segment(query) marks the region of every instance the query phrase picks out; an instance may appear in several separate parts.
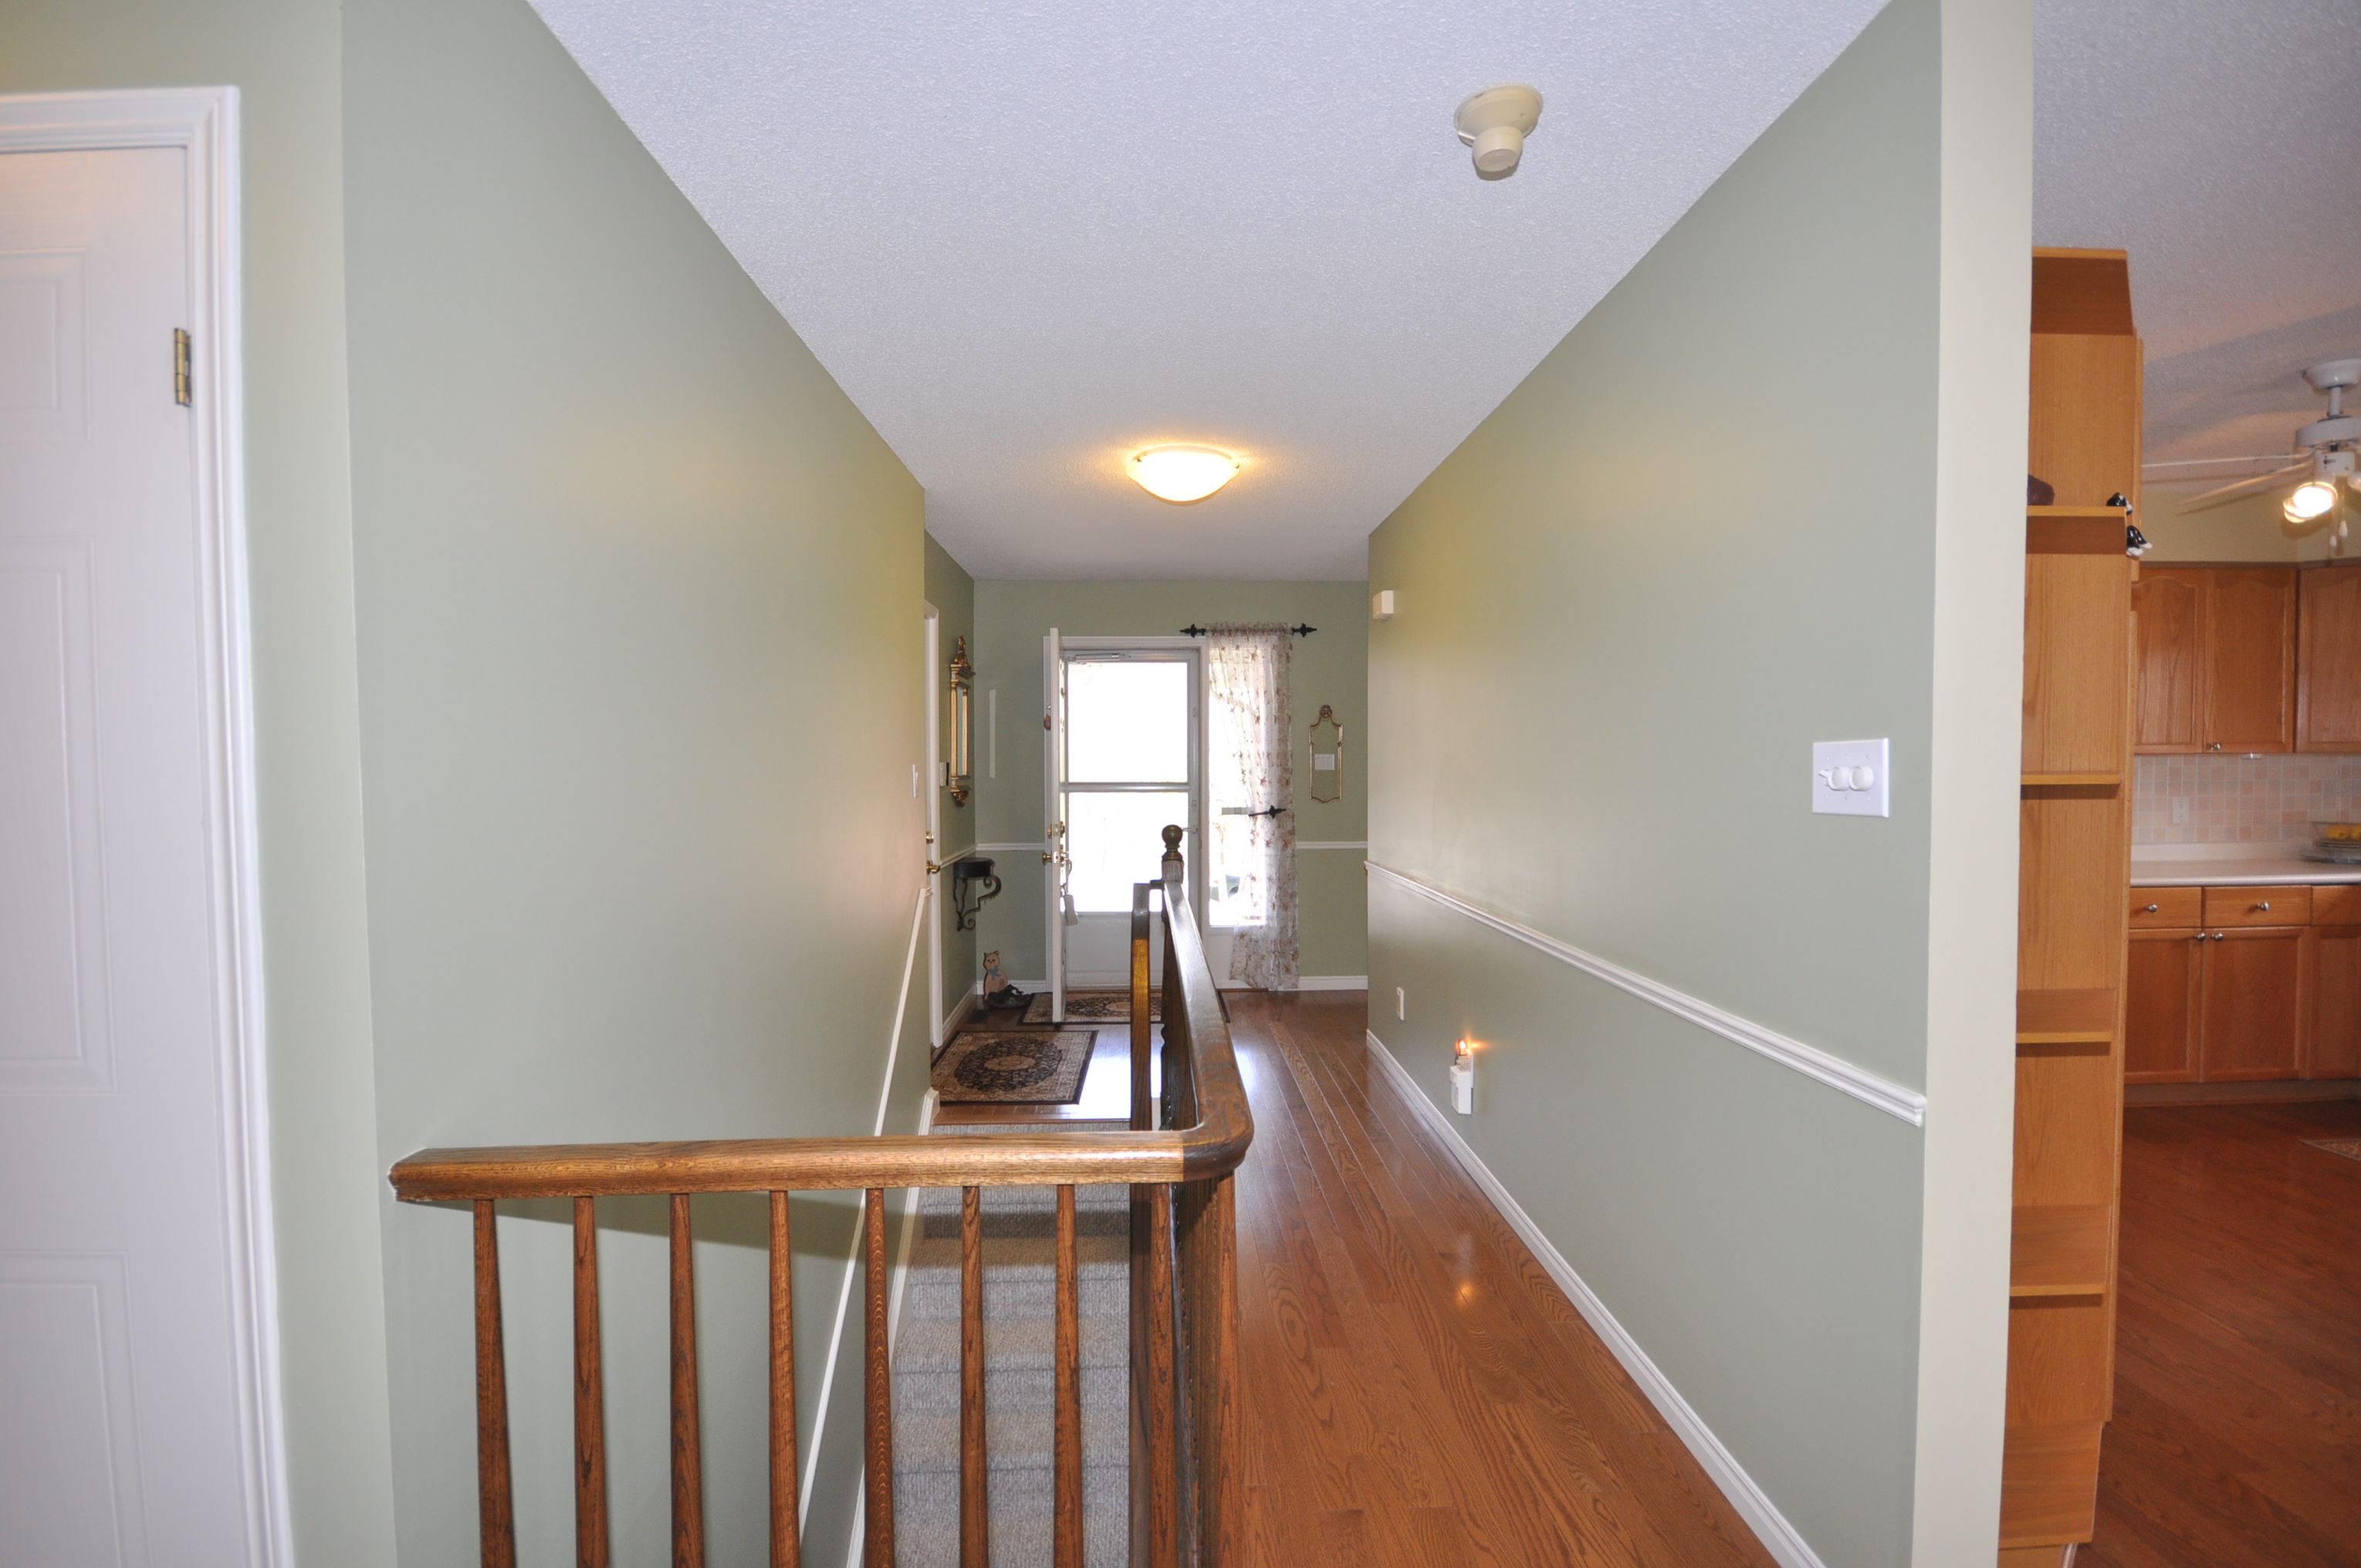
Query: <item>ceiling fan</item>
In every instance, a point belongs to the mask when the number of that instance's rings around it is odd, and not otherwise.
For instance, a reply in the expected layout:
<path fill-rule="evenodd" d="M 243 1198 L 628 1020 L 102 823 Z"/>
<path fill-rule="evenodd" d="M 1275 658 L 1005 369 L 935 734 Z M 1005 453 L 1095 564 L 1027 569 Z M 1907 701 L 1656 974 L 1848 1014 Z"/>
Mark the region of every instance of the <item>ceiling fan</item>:
<path fill-rule="evenodd" d="M 2302 376 L 2312 389 L 2327 397 L 2327 416 L 2301 426 L 2294 436 L 2295 460 L 2278 470 L 2216 488 L 2188 501 L 2183 510 L 2197 510 L 2297 480 L 2283 503 L 2283 512 L 2289 521 L 2300 523 L 2320 519 L 2340 505 L 2339 479 L 2351 490 L 2361 491 L 2361 464 L 2356 460 L 2361 450 L 2361 417 L 2344 411 L 2344 393 L 2361 383 L 2361 356 L 2328 360 L 2306 368 Z M 2340 518 L 2338 532 L 2343 532 L 2345 522 Z"/>

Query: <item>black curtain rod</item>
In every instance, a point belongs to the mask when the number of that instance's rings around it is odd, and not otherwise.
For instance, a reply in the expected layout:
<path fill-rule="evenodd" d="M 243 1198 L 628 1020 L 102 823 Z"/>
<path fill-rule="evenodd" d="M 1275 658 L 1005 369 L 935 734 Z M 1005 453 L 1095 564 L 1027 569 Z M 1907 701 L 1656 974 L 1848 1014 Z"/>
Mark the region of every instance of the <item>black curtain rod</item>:
<path fill-rule="evenodd" d="M 1180 630 L 1181 634 L 1192 637 L 1202 637 L 1209 633 L 1208 628 L 1193 623 Z M 1318 629 L 1308 624 L 1300 624 L 1288 629 L 1294 636 L 1306 637 L 1314 633 Z"/>

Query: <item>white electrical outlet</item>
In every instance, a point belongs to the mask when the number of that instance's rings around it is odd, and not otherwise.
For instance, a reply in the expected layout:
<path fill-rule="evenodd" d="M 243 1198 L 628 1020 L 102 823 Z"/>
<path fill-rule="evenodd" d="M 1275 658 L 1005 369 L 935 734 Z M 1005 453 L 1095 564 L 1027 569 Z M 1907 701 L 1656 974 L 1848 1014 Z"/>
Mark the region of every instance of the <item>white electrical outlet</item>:
<path fill-rule="evenodd" d="M 1857 815 L 1884 817 L 1890 816 L 1890 746 L 1887 739 L 1861 740 L 1815 742 L 1812 749 L 1812 811 L 1821 814 Z"/>
<path fill-rule="evenodd" d="M 2175 825 L 2188 825 L 2191 819 L 2191 801 L 2190 797 L 2183 795 L 2172 797 L 2171 822 Z"/>
<path fill-rule="evenodd" d="M 1398 1020 L 1406 1020 L 1406 994 L 1403 988 L 1395 987 L 1396 1013 Z"/>

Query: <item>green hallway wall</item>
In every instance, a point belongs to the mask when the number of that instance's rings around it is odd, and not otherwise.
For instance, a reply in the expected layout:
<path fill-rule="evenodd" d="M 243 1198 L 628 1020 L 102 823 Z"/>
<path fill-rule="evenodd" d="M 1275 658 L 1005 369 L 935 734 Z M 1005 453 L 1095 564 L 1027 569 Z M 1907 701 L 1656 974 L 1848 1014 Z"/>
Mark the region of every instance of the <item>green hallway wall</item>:
<path fill-rule="evenodd" d="M 1171 636 L 1185 625 L 1231 621 L 1310 623 L 1320 630 L 1296 641 L 1291 666 L 1291 704 L 1296 739 L 1295 799 L 1298 842 L 1341 843 L 1348 848 L 1298 851 L 1301 972 L 1308 976 L 1357 976 L 1367 972 L 1367 920 L 1362 858 L 1368 823 L 1367 667 L 1369 628 L 1367 585 L 1357 582 L 1082 582 L 986 580 L 976 584 L 978 797 L 974 828 L 980 843 L 1021 846 L 995 851 L 1006 890 L 982 911 L 981 949 L 1000 951 L 1005 974 L 1019 983 L 1046 977 L 1044 890 L 1038 852 L 1044 827 L 1042 639 L 1052 627 L 1072 636 Z M 1325 703 L 1347 730 L 1345 799 L 1329 805 L 1310 800 L 1302 752 L 1307 728 Z M 996 693 L 996 734 L 986 729 Z M 1144 847 L 1151 871 L 1159 847 Z"/>
<path fill-rule="evenodd" d="M 383 1292 L 377 1230 L 382 1172 L 376 1157 L 355 644 L 346 365 L 339 7 L 330 0 L 19 0 L 0 8 L 0 92 L 22 93 L 227 83 L 239 89 L 242 138 L 247 512 L 265 972 L 264 1003 L 285 1441 L 295 1554 L 301 1563 L 379 1568 L 394 1561 Z"/>
<path fill-rule="evenodd" d="M 921 883 L 923 492 L 522 0 L 349 0 L 344 53 L 355 524 L 380 1160 L 431 1146 L 840 1134 L 888 1130 L 911 1130 L 925 1085 L 924 970 L 914 922 Z M 383 1217 L 398 1522 L 405 1563 L 459 1563 L 474 1554 L 467 1223 L 457 1211 L 388 1205 Z M 717 1561 L 752 1560 L 765 1537 L 764 1382 L 767 1312 L 761 1198 L 697 1201 L 708 1536 Z M 570 1234 L 562 1205 L 521 1205 L 503 1225 L 521 1558 L 554 1562 L 571 1543 Z M 666 1552 L 665 1295 L 661 1200 L 602 1204 L 610 1463 L 618 1561 L 654 1561 Z M 798 1391 L 812 1431 L 851 1245 L 850 1201 L 827 1195 L 796 1201 Z M 858 1380 L 840 1362 L 809 1523 L 815 1562 L 841 1555 L 855 1487 Z"/>
<path fill-rule="evenodd" d="M 1453 1124 L 1828 1568 L 1991 1561 L 1996 1509 L 2012 1060 L 2016 643 L 2020 641 L 2025 326 L 2030 45 L 2023 7 L 1894 1 L 1372 537 L 1370 587 L 1398 591 L 1397 617 L 1371 628 L 1372 861 L 1935 1099 L 1923 1131 L 1373 873 L 1370 888 L 1371 1028 L 1442 1108 L 1452 1041 L 1482 1040 L 1476 1114 Z M 1893 740 L 1890 820 L 1811 815 L 1810 742 L 1879 735 Z M 1957 1384 L 1922 1383 L 1922 1357 L 1958 1363 Z M 1964 1499 L 1938 1524 L 1924 1495 L 1948 1486 Z M 1682 480 L 1743 474 L 1740 488 Z"/>
<path fill-rule="evenodd" d="M 930 533 L 925 541 L 925 598 L 939 614 L 939 667 L 928 673 L 928 679 L 938 684 L 940 755 L 947 763 L 950 761 L 948 669 L 960 638 L 966 637 L 972 663 L 976 645 L 974 580 Z M 940 918 L 944 1013 L 948 1016 L 980 974 L 977 930 L 960 931 L 951 908 L 952 880 L 946 875 L 939 889 L 943 905 Z M 934 851 L 939 861 L 972 849 L 977 843 L 976 822 L 979 807 L 972 790 L 966 803 L 954 801 L 947 788 L 940 788 L 939 808 L 941 834 Z M 981 696 L 974 701 L 974 723 L 981 724 Z"/>

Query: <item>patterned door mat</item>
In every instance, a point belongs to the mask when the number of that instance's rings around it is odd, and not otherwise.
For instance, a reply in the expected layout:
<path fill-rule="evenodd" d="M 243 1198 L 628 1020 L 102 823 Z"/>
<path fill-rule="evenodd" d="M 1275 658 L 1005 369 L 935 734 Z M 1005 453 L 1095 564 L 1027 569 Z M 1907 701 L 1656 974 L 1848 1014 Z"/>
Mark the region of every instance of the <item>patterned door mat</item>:
<path fill-rule="evenodd" d="M 2361 1161 L 2361 1137 L 2343 1137 L 2339 1138 L 2308 1139 L 2302 1140 L 2304 1144 L 2346 1158 Z"/>
<path fill-rule="evenodd" d="M 978 1030 L 961 1033 L 949 1042 L 931 1068 L 931 1082 L 944 1103 L 1071 1103 L 1078 1098 L 1098 1035 L 1093 1028 L 1060 1028 L 1053 1030 Z"/>
<path fill-rule="evenodd" d="M 1127 1023 L 1131 1016 L 1129 990 L 1069 991 L 1065 1003 L 1068 1023 Z M 1046 992 L 1031 998 L 1021 1020 L 1027 1024 L 1049 1024 L 1052 998 Z M 1160 988 L 1151 988 L 1148 1014 L 1151 1022 L 1162 1021 Z"/>

